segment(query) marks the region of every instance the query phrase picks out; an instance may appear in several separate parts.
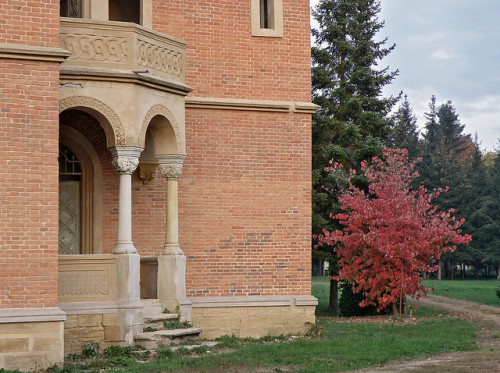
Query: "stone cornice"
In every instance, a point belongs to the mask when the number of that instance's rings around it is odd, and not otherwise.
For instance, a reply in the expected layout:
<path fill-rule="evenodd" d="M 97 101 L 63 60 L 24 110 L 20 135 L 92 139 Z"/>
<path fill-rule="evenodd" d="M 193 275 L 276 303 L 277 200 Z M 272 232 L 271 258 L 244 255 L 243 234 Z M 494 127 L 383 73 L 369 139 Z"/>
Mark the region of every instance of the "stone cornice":
<path fill-rule="evenodd" d="M 261 307 L 284 306 L 315 306 L 319 303 L 315 297 L 306 295 L 292 295 L 288 296 L 245 296 L 223 297 L 193 297 L 189 298 L 192 302 L 192 308 L 210 308 L 233 307 Z"/>
<path fill-rule="evenodd" d="M 186 108 L 201 109 L 214 109 L 237 110 L 253 111 L 274 112 L 284 112 L 312 114 L 320 107 L 310 102 L 288 102 L 265 100 L 254 100 L 238 99 L 216 98 L 192 97 L 186 97 Z"/>
<path fill-rule="evenodd" d="M 86 81 L 96 81 L 117 82 L 132 83 L 156 89 L 167 92 L 178 94 L 185 97 L 192 89 L 184 84 L 161 78 L 148 73 L 134 73 L 130 71 L 118 70 L 101 70 L 97 69 L 80 67 L 78 68 L 61 66 L 60 71 L 60 80 L 62 84 L 73 82 L 81 80 Z"/>
<path fill-rule="evenodd" d="M 60 308 L 56 307 L 49 307 L 45 308 L 12 308 L 0 309 L 0 324 L 9 323 L 43 322 L 58 321 L 62 321 L 66 320 L 66 314 Z"/>
<path fill-rule="evenodd" d="M 65 60 L 71 53 L 64 49 L 60 48 L 17 44 L 7 43 L 0 43 L 0 58 L 31 60 L 53 62 L 57 62 L 59 63 Z"/>

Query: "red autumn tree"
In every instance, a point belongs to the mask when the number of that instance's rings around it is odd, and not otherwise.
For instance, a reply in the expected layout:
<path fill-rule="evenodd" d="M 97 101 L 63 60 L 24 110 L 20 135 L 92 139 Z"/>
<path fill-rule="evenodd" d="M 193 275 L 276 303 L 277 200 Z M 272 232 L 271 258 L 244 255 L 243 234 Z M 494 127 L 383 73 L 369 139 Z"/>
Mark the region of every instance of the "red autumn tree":
<path fill-rule="evenodd" d="M 459 229 L 464 220 L 457 220 L 452 215 L 453 211 L 440 212 L 431 203 L 433 198 L 448 189 L 428 192 L 422 185 L 417 192 L 411 188 L 413 181 L 418 175 L 414 168 L 414 163 L 409 161 L 406 149 L 386 149 L 384 153 L 385 160 L 376 157 L 372 159 L 372 163 L 362 162 L 362 169 L 369 183 L 368 193 L 351 184 L 356 172 L 352 169 L 346 177 L 350 187 L 342 192 L 339 199 L 343 212 L 334 216 L 344 228 L 333 232 L 325 231 L 319 239 L 320 244 L 336 245 L 340 269 L 338 280 L 347 280 L 352 284 L 354 292 L 361 292 L 366 296 L 359 306 L 376 305 L 378 312 L 389 305 L 393 305 L 393 312 L 397 313 L 396 303 L 407 295 L 417 299 L 428 292 L 421 283 L 421 273 L 438 270 L 435 263 L 445 251 L 455 251 L 456 245 L 467 243 L 472 239 L 469 235 L 462 235 Z M 333 172 L 344 172 L 341 164 L 335 164 L 328 169 Z"/>

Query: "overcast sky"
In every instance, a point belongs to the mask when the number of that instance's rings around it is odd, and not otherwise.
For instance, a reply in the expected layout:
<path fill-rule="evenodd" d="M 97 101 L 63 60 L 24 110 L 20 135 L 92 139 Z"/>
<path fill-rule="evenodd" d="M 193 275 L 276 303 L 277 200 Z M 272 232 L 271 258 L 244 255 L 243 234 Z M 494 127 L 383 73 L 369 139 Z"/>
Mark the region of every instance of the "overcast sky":
<path fill-rule="evenodd" d="M 399 69 L 399 75 L 391 85 L 383 92 L 387 95 L 402 91 L 407 95 L 421 128 L 425 121 L 423 115 L 428 109 L 430 98 L 434 93 L 438 104 L 451 100 L 458 113 L 467 133 L 477 133 L 483 148 L 489 151 L 497 147 L 500 136 L 500 0 L 381 0 L 382 8 L 379 18 L 385 21 L 385 26 L 380 33 L 380 37 L 388 37 L 388 45 L 396 42 L 396 49 L 383 60 L 381 66 L 390 66 L 391 70 Z M 311 6 L 317 4 L 319 0 L 311 0 Z"/>

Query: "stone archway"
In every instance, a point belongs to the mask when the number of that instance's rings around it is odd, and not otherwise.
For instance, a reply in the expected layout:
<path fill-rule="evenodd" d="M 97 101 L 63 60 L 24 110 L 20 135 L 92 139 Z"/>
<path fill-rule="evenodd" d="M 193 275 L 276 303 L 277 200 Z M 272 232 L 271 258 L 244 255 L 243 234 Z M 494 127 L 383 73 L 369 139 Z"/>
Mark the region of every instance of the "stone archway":
<path fill-rule="evenodd" d="M 147 112 L 142 122 L 138 137 L 138 145 L 144 149 L 146 140 L 146 134 L 148 130 L 151 131 L 156 154 L 186 154 L 185 135 L 169 109 L 162 105 L 154 105 Z"/>
<path fill-rule="evenodd" d="M 66 202 L 73 203 L 79 206 L 78 210 L 79 246 L 81 248 L 74 253 L 81 254 L 97 254 L 102 252 L 102 173 L 100 160 L 98 155 L 93 146 L 83 134 L 77 130 L 61 123 L 60 128 L 60 138 L 59 142 L 60 146 L 68 149 L 78 160 L 81 175 L 77 183 L 73 183 L 73 188 L 78 188 L 78 201 L 67 200 L 70 197 L 66 195 Z M 61 201 L 62 193 L 66 190 L 67 193 L 71 193 L 71 183 L 67 183 L 69 188 L 62 188 L 64 182 L 60 177 L 60 225 L 61 223 Z"/>
<path fill-rule="evenodd" d="M 106 104 L 94 98 L 86 96 L 70 96 L 59 101 L 59 111 L 60 113 L 68 109 L 77 109 L 89 113 L 98 120 L 106 135 L 107 143 L 108 148 L 127 145 L 126 140 L 125 131 L 119 118 L 115 112 Z"/>

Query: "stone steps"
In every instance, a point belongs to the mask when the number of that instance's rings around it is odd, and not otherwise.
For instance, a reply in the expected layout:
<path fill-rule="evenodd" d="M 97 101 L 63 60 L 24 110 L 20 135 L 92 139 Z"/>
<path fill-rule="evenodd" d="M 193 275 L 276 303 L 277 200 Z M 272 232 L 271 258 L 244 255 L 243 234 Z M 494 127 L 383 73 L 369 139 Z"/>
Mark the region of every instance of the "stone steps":
<path fill-rule="evenodd" d="M 198 339 L 202 329 L 193 327 L 173 329 L 165 329 L 164 322 L 179 322 L 179 315 L 170 313 L 161 313 L 161 304 L 156 300 L 148 300 L 144 303 L 142 331 L 134 333 L 134 339 L 135 343 L 143 346 L 148 349 L 155 349 L 161 346 L 170 346 L 173 342 L 176 343 L 188 340 L 194 340 Z M 153 331 L 143 331 L 149 328 L 155 329 Z"/>

